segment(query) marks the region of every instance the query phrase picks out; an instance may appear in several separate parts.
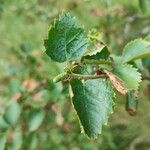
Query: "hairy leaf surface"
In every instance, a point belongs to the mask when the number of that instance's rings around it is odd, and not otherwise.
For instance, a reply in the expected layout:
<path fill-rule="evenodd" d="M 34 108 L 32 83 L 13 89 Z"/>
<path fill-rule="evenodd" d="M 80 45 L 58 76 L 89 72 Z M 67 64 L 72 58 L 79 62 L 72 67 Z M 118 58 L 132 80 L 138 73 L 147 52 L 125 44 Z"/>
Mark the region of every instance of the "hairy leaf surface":
<path fill-rule="evenodd" d="M 82 83 L 81 80 L 77 79 L 72 79 L 71 81 L 71 85 L 73 93 L 73 97 L 72 98 L 73 104 L 81 123 L 81 126 L 85 133 L 90 137 L 95 137 L 99 134 L 100 134 L 102 129 L 102 125 L 107 123 L 108 117 L 109 114 L 113 112 L 113 104 L 114 93 L 110 84 L 107 80 L 103 79 L 88 80 Z"/>
<path fill-rule="evenodd" d="M 87 47 L 87 39 L 85 36 L 84 30 L 76 25 L 75 19 L 71 17 L 69 13 L 65 13 L 56 20 L 55 21 L 49 31 L 48 37 L 45 41 L 46 54 L 53 60 L 59 62 L 63 62 L 77 59 L 82 56 L 82 55 L 85 51 Z"/>

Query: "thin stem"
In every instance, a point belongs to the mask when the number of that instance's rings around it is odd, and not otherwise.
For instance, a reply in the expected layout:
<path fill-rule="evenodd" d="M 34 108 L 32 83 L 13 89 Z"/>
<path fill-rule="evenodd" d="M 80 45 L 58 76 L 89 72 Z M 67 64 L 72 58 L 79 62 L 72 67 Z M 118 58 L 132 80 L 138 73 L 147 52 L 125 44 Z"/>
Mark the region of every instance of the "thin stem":
<path fill-rule="evenodd" d="M 108 77 L 104 74 L 98 75 L 85 75 L 73 73 L 68 74 L 66 73 L 62 73 L 60 74 L 53 79 L 53 82 L 57 83 L 55 82 L 57 82 L 71 78 L 75 78 L 82 79 L 86 80 L 91 79 L 106 78 Z"/>
<path fill-rule="evenodd" d="M 87 64 L 93 64 L 98 65 L 103 64 L 112 65 L 112 61 L 108 60 L 92 60 L 84 59 L 84 61 L 83 62 Z"/>
<path fill-rule="evenodd" d="M 86 79 L 84 80 L 93 79 L 104 78 L 108 78 L 107 77 L 105 74 L 99 75 L 84 75 L 72 73 L 71 72 L 70 77 L 75 78 Z"/>
<path fill-rule="evenodd" d="M 106 74 L 103 73 L 99 75 L 85 75 L 73 73 L 62 73 L 60 74 L 53 79 L 54 82 L 58 82 L 64 80 L 68 80 L 70 78 L 84 79 L 85 80 L 92 79 L 107 78 L 108 78 Z M 150 77 L 142 77 L 142 80 L 146 80 L 150 81 Z"/>

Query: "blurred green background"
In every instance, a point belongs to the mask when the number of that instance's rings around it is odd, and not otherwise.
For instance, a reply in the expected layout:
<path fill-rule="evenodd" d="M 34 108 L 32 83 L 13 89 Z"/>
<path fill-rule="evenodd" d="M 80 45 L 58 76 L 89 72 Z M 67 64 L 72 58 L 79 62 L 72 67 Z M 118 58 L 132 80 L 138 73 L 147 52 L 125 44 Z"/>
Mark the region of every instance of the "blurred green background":
<path fill-rule="evenodd" d="M 139 105 L 137 116 L 130 116 L 125 110 L 125 99 L 121 95 L 117 94 L 116 104 L 114 112 L 109 119 L 108 125 L 104 126 L 102 134 L 97 140 L 89 139 L 84 135 L 80 133 L 80 129 L 77 117 L 71 103 L 68 93 L 68 86 L 60 83 L 54 84 L 51 79 L 62 71 L 64 65 L 59 65 L 51 61 L 49 57 L 44 52 L 43 40 L 46 38 L 49 26 L 53 19 L 64 11 L 69 11 L 77 20 L 79 24 L 84 26 L 86 31 L 88 31 L 93 28 L 97 29 L 101 34 L 103 40 L 111 49 L 113 53 L 120 54 L 124 45 L 129 41 L 136 38 L 147 36 L 150 32 L 150 0 L 64 0 L 0 0 L 0 150 L 88 150 L 150 150 L 150 95 L 147 86 L 149 83 L 145 81 L 141 84 L 140 88 Z"/>

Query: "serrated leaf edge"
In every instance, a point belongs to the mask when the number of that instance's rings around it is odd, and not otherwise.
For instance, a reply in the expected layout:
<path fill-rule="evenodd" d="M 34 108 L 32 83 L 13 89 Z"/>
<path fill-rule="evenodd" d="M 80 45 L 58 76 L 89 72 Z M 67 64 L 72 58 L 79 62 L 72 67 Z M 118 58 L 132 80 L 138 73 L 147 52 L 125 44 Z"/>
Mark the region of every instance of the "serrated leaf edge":
<path fill-rule="evenodd" d="M 71 100 L 71 104 L 75 112 L 79 122 L 81 133 L 85 134 L 87 137 L 87 138 L 92 139 L 97 139 L 98 137 L 98 135 L 99 135 L 103 132 L 102 131 L 103 126 L 107 126 L 108 124 L 109 115 L 113 114 L 115 112 L 113 111 L 115 107 L 115 102 L 114 101 L 116 97 L 116 95 L 114 91 L 113 90 L 112 103 L 113 103 L 112 108 L 113 108 L 111 112 L 108 113 L 106 120 L 102 125 L 100 130 L 98 134 L 94 134 L 93 134 L 90 136 L 85 133 L 83 126 L 77 112 L 75 108 L 74 109 L 73 100 L 72 99 L 74 95 L 71 87 L 71 84 L 69 84 L 69 92 Z M 113 89 L 113 88 L 109 80 L 109 84 L 111 85 L 112 91 Z M 85 81 L 82 81 L 82 85 L 84 82 Z"/>
<path fill-rule="evenodd" d="M 142 77 L 140 71 L 139 73 L 138 68 L 133 67 L 133 65 L 129 64 L 121 64 L 121 66 L 128 66 L 135 70 L 137 72 L 138 76 L 138 81 L 137 88 L 135 89 L 126 88 L 128 89 L 128 91 L 134 90 L 138 90 L 139 88 L 140 82 L 142 81 Z M 118 77 L 118 78 L 124 82 L 124 81 Z M 124 84 L 125 84 L 126 83 L 124 83 Z"/>
<path fill-rule="evenodd" d="M 150 42 L 145 40 L 141 38 L 136 38 L 138 39 L 135 39 L 126 44 L 124 48 L 123 47 L 122 57 L 121 55 L 122 59 L 124 56 L 124 52 L 126 51 L 126 47 L 128 47 L 135 42 L 137 42 L 139 40 L 144 42 L 148 44 L 149 44 L 146 48 L 148 48 L 150 46 Z M 131 60 L 126 60 L 126 61 L 123 59 L 123 63 L 128 63 L 126 62 L 133 61 Z M 143 56 L 141 58 L 145 57 L 145 55 L 148 56 L 145 54 L 140 56 Z M 140 57 L 135 57 L 133 60 L 134 60 L 139 58 Z"/>

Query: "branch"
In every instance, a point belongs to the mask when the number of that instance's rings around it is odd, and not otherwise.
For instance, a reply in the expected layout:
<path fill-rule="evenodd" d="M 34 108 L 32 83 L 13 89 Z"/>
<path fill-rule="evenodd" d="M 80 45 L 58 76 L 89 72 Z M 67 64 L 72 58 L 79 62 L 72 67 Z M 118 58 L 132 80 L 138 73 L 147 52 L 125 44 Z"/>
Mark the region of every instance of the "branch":
<path fill-rule="evenodd" d="M 92 60 L 84 59 L 83 62 L 87 64 L 93 64 L 98 65 L 103 64 L 112 65 L 112 61 L 108 60 Z"/>
<path fill-rule="evenodd" d="M 108 77 L 104 74 L 98 75 L 85 75 L 73 73 L 68 74 L 70 73 L 66 74 L 68 73 L 62 73 L 60 74 L 53 79 L 53 82 L 57 83 L 58 82 L 64 80 L 66 80 L 70 78 L 85 79 L 83 80 L 94 79 L 102 78 L 106 78 Z"/>
<path fill-rule="evenodd" d="M 102 78 L 106 78 L 108 77 L 104 74 L 98 75 L 84 75 L 72 73 L 70 76 L 70 77 L 74 78 L 85 79 L 83 80 L 94 79 Z"/>
<path fill-rule="evenodd" d="M 70 79 L 71 78 L 84 79 L 85 80 L 92 79 L 107 78 L 109 77 L 107 75 L 102 73 L 103 74 L 97 75 L 85 75 L 73 73 L 62 73 L 60 74 L 53 79 L 53 82 L 57 83 L 58 82 L 64 80 Z M 150 77 L 142 77 L 142 80 L 146 80 L 150 81 Z"/>

